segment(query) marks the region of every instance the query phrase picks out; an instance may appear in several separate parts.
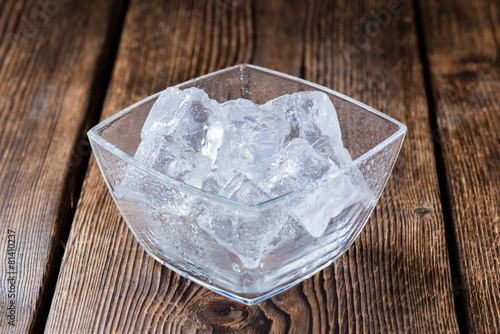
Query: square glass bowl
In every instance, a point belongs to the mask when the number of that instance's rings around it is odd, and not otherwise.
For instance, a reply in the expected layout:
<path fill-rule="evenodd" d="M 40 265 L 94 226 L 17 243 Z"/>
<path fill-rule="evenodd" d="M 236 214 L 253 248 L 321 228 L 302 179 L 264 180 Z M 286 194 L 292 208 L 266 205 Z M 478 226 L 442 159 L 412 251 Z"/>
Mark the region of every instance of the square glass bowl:
<path fill-rule="evenodd" d="M 238 65 L 176 85 L 181 89 L 195 87 L 203 89 L 209 97 L 221 103 L 232 99 L 245 98 L 261 104 L 285 94 L 301 91 L 321 91 L 328 95 L 336 109 L 342 133 L 343 144 L 352 157 L 352 163 L 311 184 L 306 184 L 291 192 L 256 205 L 248 205 L 204 191 L 178 181 L 149 168 L 133 157 L 141 141 L 140 134 L 147 115 L 160 93 L 149 97 L 125 109 L 97 125 L 88 132 L 93 151 L 111 194 L 130 229 L 144 249 L 155 259 L 177 273 L 220 294 L 249 305 L 257 303 L 283 291 L 311 276 L 329 265 L 349 248 L 364 226 L 379 198 L 395 163 L 406 132 L 406 127 L 399 122 L 361 103 L 327 88 L 301 79 L 253 65 Z M 198 225 L 198 218 L 205 212 L 218 212 L 230 221 L 243 217 L 247 218 L 234 234 L 234 242 L 237 248 L 239 238 L 251 238 L 255 245 L 264 249 L 260 259 L 254 266 L 244 262 L 225 245 L 220 243 Z M 348 203 L 332 216 L 324 233 L 317 237 L 311 236 L 295 219 L 290 219 L 276 231 L 271 232 L 273 215 L 298 206 L 314 197 L 314 210 L 325 210 L 332 203 Z M 351 195 L 336 191 L 345 178 L 361 181 L 366 192 L 353 202 L 345 199 Z M 263 221 L 269 222 L 255 235 L 244 235 L 254 222 Z M 123 185 L 128 177 L 133 174 L 137 185 L 133 191 Z"/>

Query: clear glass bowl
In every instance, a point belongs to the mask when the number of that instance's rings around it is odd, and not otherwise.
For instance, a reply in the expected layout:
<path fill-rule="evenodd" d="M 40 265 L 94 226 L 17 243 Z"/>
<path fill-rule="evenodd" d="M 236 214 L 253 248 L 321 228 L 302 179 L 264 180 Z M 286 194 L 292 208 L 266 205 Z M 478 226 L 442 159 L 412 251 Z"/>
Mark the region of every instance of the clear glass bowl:
<path fill-rule="evenodd" d="M 147 116 L 159 93 L 149 97 L 123 110 L 92 128 L 88 134 L 97 161 L 115 202 L 133 234 L 148 253 L 158 261 L 179 274 L 218 293 L 246 304 L 255 304 L 283 291 L 311 276 L 329 265 L 349 248 L 361 231 L 375 206 L 387 181 L 396 160 L 406 132 L 406 127 L 399 122 L 361 103 L 327 88 L 301 79 L 253 65 L 238 65 L 176 85 L 181 89 L 195 87 L 203 89 L 210 97 L 221 103 L 232 99 L 245 98 L 261 104 L 285 94 L 314 90 L 326 93 L 336 108 L 341 129 L 343 142 L 353 160 L 350 164 L 311 184 L 305 184 L 291 192 L 256 205 L 248 205 L 212 194 L 175 180 L 147 167 L 133 157 L 141 140 L 140 133 Z M 318 210 L 322 210 L 323 203 L 345 202 L 347 194 L 336 193 L 337 186 L 344 178 L 363 180 L 366 193 L 355 201 L 336 213 L 321 236 L 314 237 L 292 218 L 270 237 L 266 229 L 253 238 L 256 244 L 265 248 L 258 266 L 250 266 L 241 262 L 240 258 L 219 242 L 198 225 L 198 218 L 210 208 L 226 216 L 228 220 L 238 217 L 246 217 L 248 224 L 263 218 L 268 219 L 275 213 L 293 209 L 323 189 L 329 189 L 328 195 L 317 199 Z M 124 192 L 121 185 L 127 175 L 134 175 L 139 185 L 135 191 Z M 245 226 L 241 226 L 235 237 L 245 236 Z"/>

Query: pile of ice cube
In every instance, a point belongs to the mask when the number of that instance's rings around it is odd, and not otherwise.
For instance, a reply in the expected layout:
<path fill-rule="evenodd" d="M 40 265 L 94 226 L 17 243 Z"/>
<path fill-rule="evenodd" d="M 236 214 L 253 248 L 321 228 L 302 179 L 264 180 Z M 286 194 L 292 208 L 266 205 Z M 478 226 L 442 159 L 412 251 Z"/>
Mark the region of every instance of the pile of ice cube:
<path fill-rule="evenodd" d="M 231 210 L 223 203 L 207 205 L 195 217 L 199 226 L 229 250 L 237 255 L 246 267 L 253 268 L 257 266 L 266 247 L 287 221 L 296 220 L 313 237 L 322 236 L 330 220 L 347 207 L 362 198 L 368 190 L 360 172 L 355 179 L 344 175 L 328 181 L 328 176 L 351 161 L 351 156 L 343 146 L 340 127 L 334 106 L 327 95 L 319 91 L 301 92 L 281 96 L 262 105 L 258 105 L 247 99 L 231 100 L 221 104 L 209 98 L 204 91 L 196 88 L 180 89 L 172 87 L 161 93 L 151 110 L 141 132 L 141 142 L 135 155 L 136 159 L 163 174 L 197 188 L 252 206 L 311 184 L 319 180 L 327 180 L 313 189 L 295 197 L 286 205 L 271 206 L 266 210 Z M 189 214 L 189 207 L 194 201 L 185 194 L 183 198 L 165 199 L 172 206 L 178 207 L 178 215 Z"/>

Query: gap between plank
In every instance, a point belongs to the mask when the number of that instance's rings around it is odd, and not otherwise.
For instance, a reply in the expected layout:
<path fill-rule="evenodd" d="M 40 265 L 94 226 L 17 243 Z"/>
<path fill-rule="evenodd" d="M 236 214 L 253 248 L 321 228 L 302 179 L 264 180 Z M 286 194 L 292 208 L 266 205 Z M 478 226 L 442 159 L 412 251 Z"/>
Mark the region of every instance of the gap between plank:
<path fill-rule="evenodd" d="M 109 26 L 103 46 L 103 50 L 97 61 L 97 65 L 91 87 L 88 106 L 85 114 L 85 118 L 79 131 L 71 159 L 76 161 L 70 162 L 61 194 L 61 198 L 56 211 L 57 220 L 53 226 L 48 259 L 44 272 L 44 276 L 39 295 L 37 299 L 35 317 L 30 326 L 29 333 L 43 333 L 47 321 L 56 287 L 66 243 L 68 239 L 79 198 L 91 155 L 90 144 L 87 137 L 87 131 L 99 122 L 106 94 L 112 74 L 129 2 L 129 0 L 115 0 L 109 19 Z"/>
<path fill-rule="evenodd" d="M 423 69 L 423 73 L 425 88 L 429 111 L 429 115 L 431 130 L 430 134 L 433 138 L 434 154 L 439 185 L 441 205 L 445 227 L 445 237 L 448 248 L 448 252 L 451 275 L 456 319 L 458 324 L 460 333 L 467 333 L 465 302 L 463 294 L 455 295 L 455 285 L 463 281 L 460 272 L 460 268 L 458 256 L 458 246 L 455 234 L 448 189 L 449 187 L 446 176 L 446 171 L 444 163 L 443 148 L 437 136 L 439 135 L 439 129 L 437 121 L 437 106 L 432 89 L 432 75 L 427 54 L 427 48 L 425 43 L 422 16 L 420 11 L 420 7 L 417 0 L 413 2 L 420 56 Z"/>

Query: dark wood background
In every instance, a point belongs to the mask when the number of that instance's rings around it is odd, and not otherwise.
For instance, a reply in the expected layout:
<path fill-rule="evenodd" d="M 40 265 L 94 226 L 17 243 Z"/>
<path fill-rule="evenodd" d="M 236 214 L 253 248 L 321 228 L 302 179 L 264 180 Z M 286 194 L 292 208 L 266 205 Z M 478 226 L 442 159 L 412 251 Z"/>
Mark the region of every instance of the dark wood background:
<path fill-rule="evenodd" d="M 273 0 L 191 0 L 187 1 L 139 0 L 80 1 L 76 0 L 0 0 L 0 257 L 0 333 L 192 333 L 229 332 L 234 333 L 455 332 L 500 333 L 500 2 L 483 0 L 315 0 L 295 1 Z M 238 63 L 252 63 L 304 78 L 346 94 L 396 118 L 408 126 L 408 134 L 390 180 L 365 229 L 349 251 L 328 268 L 286 292 L 255 306 L 247 306 L 228 300 L 173 273 L 146 255 L 125 224 L 110 197 L 84 134 L 93 125 L 137 101 L 174 84 Z M 10 327 L 7 316 L 7 230 L 16 234 L 16 325 Z"/>

